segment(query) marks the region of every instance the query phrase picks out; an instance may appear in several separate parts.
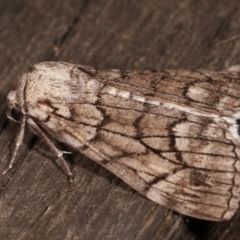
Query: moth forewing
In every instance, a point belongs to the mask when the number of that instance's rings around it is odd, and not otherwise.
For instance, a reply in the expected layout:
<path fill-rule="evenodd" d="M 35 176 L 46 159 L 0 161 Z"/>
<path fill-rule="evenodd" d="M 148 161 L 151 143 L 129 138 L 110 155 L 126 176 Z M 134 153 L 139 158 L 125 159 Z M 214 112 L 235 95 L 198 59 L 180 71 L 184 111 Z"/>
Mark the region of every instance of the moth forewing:
<path fill-rule="evenodd" d="M 17 101 L 10 101 L 9 108 L 16 108 L 26 117 L 27 122 L 48 145 L 61 161 L 67 174 L 71 177 L 71 172 L 63 159 L 62 154 L 46 136 L 50 136 L 71 146 L 111 171 L 136 190 L 155 202 L 186 215 L 203 219 L 219 221 L 226 220 L 232 217 L 238 207 L 239 197 L 239 131 L 240 101 L 238 96 L 240 89 L 240 72 L 210 72 L 177 70 L 158 71 L 140 70 L 98 70 L 88 67 L 60 62 L 45 62 L 34 65 L 20 82 L 17 92 Z"/>

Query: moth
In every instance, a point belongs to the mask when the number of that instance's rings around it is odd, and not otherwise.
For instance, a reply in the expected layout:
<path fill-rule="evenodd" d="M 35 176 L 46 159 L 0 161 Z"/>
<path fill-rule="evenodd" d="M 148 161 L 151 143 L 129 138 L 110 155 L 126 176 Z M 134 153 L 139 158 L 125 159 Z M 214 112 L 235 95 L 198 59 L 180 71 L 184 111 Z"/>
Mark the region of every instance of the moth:
<path fill-rule="evenodd" d="M 112 172 L 137 191 L 152 201 L 185 215 L 196 218 L 217 221 L 227 220 L 231 218 L 238 208 L 240 193 L 239 161 L 240 149 L 240 70 L 214 72 L 201 70 L 197 71 L 175 70 L 154 71 L 148 70 L 97 70 L 91 67 L 60 62 L 43 62 L 32 66 L 27 73 L 22 75 L 16 91 L 12 91 L 7 95 L 8 107 L 8 118 L 20 122 L 20 128 L 8 170 L 12 167 L 23 139 L 26 124 L 44 141 L 55 154 L 60 161 L 67 175 L 72 179 L 72 172 L 63 157 L 64 152 L 55 146 L 54 141 L 60 141 L 78 150 L 85 155 Z"/>

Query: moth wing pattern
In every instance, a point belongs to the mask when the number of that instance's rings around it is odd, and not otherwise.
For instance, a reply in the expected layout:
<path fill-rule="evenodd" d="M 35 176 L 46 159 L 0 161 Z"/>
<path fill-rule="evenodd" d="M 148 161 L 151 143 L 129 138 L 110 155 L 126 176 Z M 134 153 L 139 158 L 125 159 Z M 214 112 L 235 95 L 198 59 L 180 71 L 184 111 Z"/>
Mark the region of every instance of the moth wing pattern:
<path fill-rule="evenodd" d="M 238 133 L 239 129 L 237 123 L 240 100 L 238 96 L 240 73 L 231 72 L 186 71 L 182 70 L 156 71 L 96 70 L 89 67 L 60 63 L 40 63 L 31 68 L 27 77 L 25 96 L 25 100 L 28 106 L 26 113 L 45 131 L 54 138 L 66 143 L 111 171 L 136 190 L 155 202 L 188 216 L 204 219 L 218 221 L 226 220 L 232 217 L 238 207 L 239 197 L 239 153 Z M 41 94 L 35 94 L 35 90 L 47 84 L 47 89 Z M 59 72 L 57 76 L 49 72 Z M 54 91 L 57 85 L 58 91 Z"/>

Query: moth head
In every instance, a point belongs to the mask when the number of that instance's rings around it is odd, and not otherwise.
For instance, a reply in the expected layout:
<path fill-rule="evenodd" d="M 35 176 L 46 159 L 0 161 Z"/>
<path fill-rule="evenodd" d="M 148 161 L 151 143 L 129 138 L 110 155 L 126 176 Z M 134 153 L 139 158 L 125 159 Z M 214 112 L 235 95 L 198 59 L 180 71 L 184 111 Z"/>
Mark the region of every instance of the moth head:
<path fill-rule="evenodd" d="M 21 109 L 18 102 L 17 96 L 17 92 L 16 91 L 12 91 L 8 93 L 7 98 L 7 107 L 8 105 L 7 116 L 8 118 L 14 121 L 19 122 L 20 118 L 22 114 Z"/>

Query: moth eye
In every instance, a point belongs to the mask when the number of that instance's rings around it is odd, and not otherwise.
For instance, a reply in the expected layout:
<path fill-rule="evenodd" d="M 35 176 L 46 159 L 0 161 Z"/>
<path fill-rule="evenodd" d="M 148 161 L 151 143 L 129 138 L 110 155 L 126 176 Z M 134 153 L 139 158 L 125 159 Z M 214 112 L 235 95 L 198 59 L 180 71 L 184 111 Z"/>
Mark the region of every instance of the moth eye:
<path fill-rule="evenodd" d="M 12 118 L 16 120 L 16 121 L 20 121 L 21 113 L 21 112 L 13 108 L 11 110 L 11 114 Z"/>

